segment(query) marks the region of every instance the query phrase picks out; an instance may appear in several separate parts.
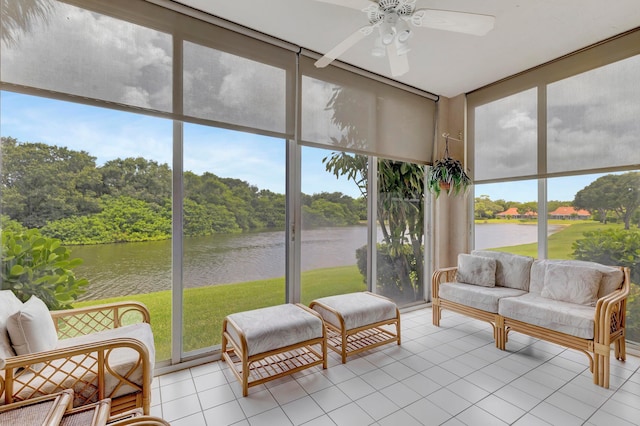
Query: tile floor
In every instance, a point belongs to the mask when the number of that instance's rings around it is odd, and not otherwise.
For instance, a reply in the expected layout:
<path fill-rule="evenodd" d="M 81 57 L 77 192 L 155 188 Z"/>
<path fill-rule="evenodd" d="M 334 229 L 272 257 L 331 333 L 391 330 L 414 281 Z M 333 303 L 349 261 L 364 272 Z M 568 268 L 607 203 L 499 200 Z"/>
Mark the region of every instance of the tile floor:
<path fill-rule="evenodd" d="M 387 345 L 350 358 L 344 366 L 332 351 L 327 371 L 317 367 L 250 389 L 248 398 L 241 397 L 241 388 L 224 363 L 216 362 L 154 378 L 151 413 L 163 417 L 174 426 L 227 425 L 343 425 L 347 426 L 370 425 L 410 426 L 415 425 L 594 425 L 611 426 L 640 424 L 640 359 L 629 355 L 625 363 L 613 360 L 610 390 L 593 385 L 586 355 L 516 333 L 510 334 L 506 352 L 495 348 L 489 324 L 445 311 L 440 328 L 431 325 L 431 308 L 402 313 L 402 346 Z"/>

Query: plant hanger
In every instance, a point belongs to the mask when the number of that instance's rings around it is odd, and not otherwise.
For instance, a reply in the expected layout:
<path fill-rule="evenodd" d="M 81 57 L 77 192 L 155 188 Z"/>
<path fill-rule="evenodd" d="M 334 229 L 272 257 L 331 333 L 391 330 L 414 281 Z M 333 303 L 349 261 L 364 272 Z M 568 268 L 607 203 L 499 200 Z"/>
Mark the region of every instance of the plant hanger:
<path fill-rule="evenodd" d="M 449 156 L 449 143 L 450 135 L 446 133 L 441 134 L 445 139 L 445 148 L 443 158 L 437 160 L 429 170 L 427 182 L 427 188 L 438 197 L 443 189 L 449 195 L 457 195 L 461 193 L 465 193 L 469 185 L 472 183 L 471 180 L 464 170 L 464 166 L 459 161 L 454 159 Z M 461 141 L 460 139 L 451 138 L 452 140 Z"/>

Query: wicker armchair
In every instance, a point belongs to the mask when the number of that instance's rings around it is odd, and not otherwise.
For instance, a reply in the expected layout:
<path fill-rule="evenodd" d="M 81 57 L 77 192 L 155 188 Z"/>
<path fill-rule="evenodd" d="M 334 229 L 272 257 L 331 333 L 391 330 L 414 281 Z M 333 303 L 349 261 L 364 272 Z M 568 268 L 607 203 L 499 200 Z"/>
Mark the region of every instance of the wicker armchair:
<path fill-rule="evenodd" d="M 111 398 L 111 415 L 140 407 L 145 414 L 149 414 L 150 402 L 150 390 L 154 365 L 155 351 L 150 325 L 150 316 L 146 306 L 136 302 L 123 302 L 90 307 L 50 312 L 58 335 L 58 344 L 54 350 L 7 357 L 4 368 L 0 373 L 0 404 L 7 404 L 56 393 L 66 389 L 74 389 L 74 407 L 95 403 L 106 398 Z"/>

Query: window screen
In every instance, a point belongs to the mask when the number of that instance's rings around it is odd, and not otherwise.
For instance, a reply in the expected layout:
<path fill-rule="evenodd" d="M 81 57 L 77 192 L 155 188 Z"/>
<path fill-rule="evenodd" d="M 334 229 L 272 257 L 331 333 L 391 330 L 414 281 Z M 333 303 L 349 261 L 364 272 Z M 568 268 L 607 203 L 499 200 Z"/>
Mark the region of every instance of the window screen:
<path fill-rule="evenodd" d="M 431 163 L 434 132 L 435 104 L 433 100 L 355 74 L 346 70 L 335 67 L 316 69 L 311 58 L 301 57 L 300 65 L 302 77 L 301 88 L 301 142 L 324 147 L 334 146 L 338 149 L 424 164 Z"/>

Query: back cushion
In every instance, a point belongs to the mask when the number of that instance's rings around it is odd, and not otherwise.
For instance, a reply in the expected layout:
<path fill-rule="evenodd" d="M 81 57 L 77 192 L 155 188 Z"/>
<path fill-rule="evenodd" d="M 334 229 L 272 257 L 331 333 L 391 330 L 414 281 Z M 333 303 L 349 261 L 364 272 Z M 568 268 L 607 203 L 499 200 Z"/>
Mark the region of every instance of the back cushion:
<path fill-rule="evenodd" d="M 530 279 L 530 285 L 529 292 L 535 294 L 540 295 L 544 286 L 544 279 L 545 275 L 546 267 L 548 260 L 544 259 L 536 259 L 533 263 L 531 268 Z"/>
<path fill-rule="evenodd" d="M 594 306 L 597 299 L 597 295 L 602 277 L 602 273 L 593 267 L 589 267 L 572 265 L 565 265 L 557 263 L 549 263 L 546 268 L 544 284 L 541 295 L 543 297 L 566 302 L 579 304 L 583 305 Z"/>
<path fill-rule="evenodd" d="M 583 267 L 589 267 L 601 272 L 602 276 L 597 297 L 601 298 L 620 288 L 624 277 L 623 271 L 616 267 L 604 265 L 594 262 L 575 260 L 547 260 L 536 260 L 532 266 L 531 271 L 531 279 L 530 292 L 540 294 L 544 286 L 544 278 L 547 265 L 554 264 Z"/>
<path fill-rule="evenodd" d="M 495 287 L 496 267 L 496 260 L 492 258 L 466 254 L 462 253 L 458 255 L 458 261 L 456 275 L 456 281 L 464 283 L 488 287 Z"/>
<path fill-rule="evenodd" d="M 623 271 L 616 267 L 604 265 L 597 263 L 589 262 L 585 262 L 592 265 L 596 269 L 602 273 L 602 279 L 599 290 L 598 295 L 598 299 L 605 296 L 620 288 L 622 284 L 624 277 Z"/>
<path fill-rule="evenodd" d="M 496 285 L 499 286 L 529 291 L 529 287 L 531 267 L 534 260 L 532 257 L 518 255 L 509 253 L 480 250 L 475 250 L 471 252 L 474 255 L 492 258 L 496 260 Z"/>
<path fill-rule="evenodd" d="M 4 368 L 5 359 L 16 355 L 11 345 L 11 344 L 7 329 L 7 321 L 8 317 L 18 312 L 23 304 L 14 294 L 11 290 L 2 290 L 0 293 L 0 368 Z"/>
<path fill-rule="evenodd" d="M 11 343 L 17 355 L 22 355 L 55 349 L 58 339 L 54 323 L 47 307 L 40 299 L 32 295 L 30 299 L 23 304 L 21 308 L 7 319 L 7 328 L 11 341 Z"/>

